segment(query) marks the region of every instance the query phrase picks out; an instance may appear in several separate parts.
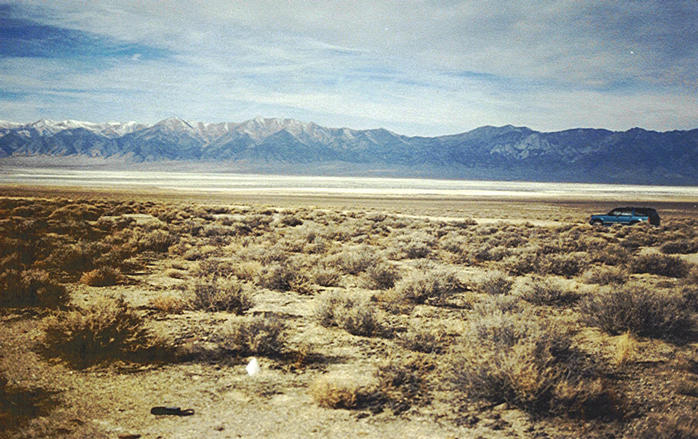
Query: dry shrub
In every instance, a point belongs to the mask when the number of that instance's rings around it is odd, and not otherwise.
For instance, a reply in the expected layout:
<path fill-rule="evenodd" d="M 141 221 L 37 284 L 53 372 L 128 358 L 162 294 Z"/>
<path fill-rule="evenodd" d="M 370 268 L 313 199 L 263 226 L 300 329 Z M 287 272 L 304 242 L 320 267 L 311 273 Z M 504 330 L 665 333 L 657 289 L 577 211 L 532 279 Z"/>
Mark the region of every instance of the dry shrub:
<path fill-rule="evenodd" d="M 448 269 L 433 269 L 425 272 L 415 272 L 404 278 L 395 285 L 393 292 L 395 297 L 398 301 L 409 302 L 420 304 L 430 300 L 443 301 L 448 297 L 465 289 L 456 272 Z"/>
<path fill-rule="evenodd" d="M 578 274 L 588 265 L 587 254 L 582 252 L 574 252 L 576 253 L 562 254 L 550 254 L 541 256 L 538 263 L 541 273 L 548 274 L 553 274 L 561 276 L 570 277 L 576 276 Z"/>
<path fill-rule="evenodd" d="M 565 305 L 575 302 L 578 298 L 578 294 L 571 291 L 560 281 L 556 279 L 546 278 L 534 278 L 531 283 L 525 286 L 521 291 L 521 295 L 524 300 L 537 305 Z"/>
<path fill-rule="evenodd" d="M 593 267 L 586 271 L 582 276 L 582 281 L 587 284 L 609 285 L 612 284 L 624 284 L 628 279 L 628 274 L 626 270 L 616 267 Z"/>
<path fill-rule="evenodd" d="M 413 357 L 406 360 L 392 358 L 379 364 L 374 374 L 377 381 L 377 391 L 374 397 L 379 400 L 395 414 L 403 412 L 424 398 L 426 393 L 424 375 L 435 366 L 419 357 Z"/>
<path fill-rule="evenodd" d="M 342 252 L 329 258 L 327 262 L 331 265 L 337 264 L 345 273 L 355 275 L 365 271 L 368 268 L 376 263 L 377 257 L 371 248 L 366 246 L 360 246 L 343 250 Z"/>
<path fill-rule="evenodd" d="M 691 285 L 698 286 L 698 266 L 694 265 L 690 270 L 684 281 L 686 284 Z"/>
<path fill-rule="evenodd" d="M 210 257 L 219 252 L 219 248 L 214 246 L 208 245 L 198 245 L 185 250 L 182 254 L 183 258 L 188 261 L 192 261 L 204 259 Z"/>
<path fill-rule="evenodd" d="M 523 275 L 538 272 L 539 270 L 539 259 L 535 253 L 525 252 L 510 256 L 502 260 L 501 264 L 503 268 L 513 275 Z"/>
<path fill-rule="evenodd" d="M 83 273 L 80 279 L 80 283 L 91 286 L 99 287 L 115 285 L 123 281 L 124 277 L 120 270 L 110 267 L 101 267 L 91 271 Z"/>
<path fill-rule="evenodd" d="M 552 322 L 542 321 L 530 312 L 517 312 L 505 313 L 494 307 L 479 307 L 471 313 L 471 319 L 460 344 L 452 354 L 452 379 L 457 388 L 466 392 L 468 396 L 496 403 L 505 402 L 535 414 L 562 414 L 591 417 L 607 413 L 611 400 L 610 392 L 591 368 L 581 366 L 581 356 L 571 350 L 571 339 L 568 333 Z"/>
<path fill-rule="evenodd" d="M 399 272 L 392 264 L 385 262 L 380 262 L 367 268 L 365 273 L 366 287 L 373 289 L 378 289 L 382 290 L 392 288 L 400 276 Z"/>
<path fill-rule="evenodd" d="M 608 243 L 603 247 L 591 249 L 590 254 L 591 262 L 599 262 L 607 265 L 616 266 L 625 263 L 630 257 L 629 251 L 620 245 L 615 243 Z"/>
<path fill-rule="evenodd" d="M 141 234 L 137 239 L 136 244 L 139 251 L 146 251 L 148 250 L 156 252 L 167 252 L 170 246 L 175 244 L 178 240 L 176 236 L 166 231 L 160 230 L 153 230 L 153 231 Z"/>
<path fill-rule="evenodd" d="M 201 279 L 194 283 L 190 291 L 192 293 L 191 304 L 194 309 L 198 309 L 206 311 L 223 311 L 241 314 L 252 307 L 254 304 L 251 294 L 246 286 L 237 280 L 231 279 Z"/>
<path fill-rule="evenodd" d="M 301 273 L 299 269 L 292 264 L 288 263 L 274 263 L 270 265 L 263 267 L 258 274 L 257 279 L 258 285 L 269 289 L 283 291 L 290 291 L 292 290 L 303 293 L 310 292 L 307 278 Z"/>
<path fill-rule="evenodd" d="M 238 279 L 251 281 L 255 279 L 258 274 L 262 269 L 262 265 L 260 262 L 251 260 L 249 261 L 243 261 L 239 260 L 232 264 L 232 274 L 238 278 Z"/>
<path fill-rule="evenodd" d="M 372 305 L 369 301 L 355 296 L 348 295 L 339 291 L 329 291 L 318 297 L 314 313 L 315 317 L 321 325 L 327 327 L 336 326 L 345 330 L 353 335 L 368 336 L 372 336 L 381 334 L 383 330 L 382 326 Z"/>
<path fill-rule="evenodd" d="M 230 261 L 223 261 L 211 258 L 212 259 L 206 259 L 200 260 L 194 273 L 196 275 L 200 277 L 230 277 L 233 273 L 233 263 Z"/>
<path fill-rule="evenodd" d="M 64 271 L 68 273 L 81 273 L 95 269 L 95 261 L 99 255 L 104 253 L 103 249 L 98 247 L 93 243 L 80 242 L 76 244 L 69 244 L 57 247 L 42 264 L 45 266 Z"/>
<path fill-rule="evenodd" d="M 509 294 L 514 281 L 505 273 L 498 271 L 490 271 L 478 282 L 477 289 L 481 292 L 493 295 Z"/>
<path fill-rule="evenodd" d="M 357 408 L 367 395 L 372 393 L 372 390 L 352 379 L 342 376 L 337 376 L 323 375 L 316 379 L 309 387 L 309 392 L 315 402 L 321 407 L 337 409 L 353 409 Z"/>
<path fill-rule="evenodd" d="M 312 281 L 316 284 L 324 287 L 328 287 L 339 286 L 343 275 L 340 271 L 333 267 L 329 266 L 320 266 L 313 269 L 310 275 Z"/>
<path fill-rule="evenodd" d="M 128 306 L 124 299 L 99 298 L 95 303 L 88 307 L 64 312 L 47 317 L 43 323 L 44 335 L 42 344 L 47 354 L 60 357 L 75 367 L 82 367 L 108 360 L 133 358 L 136 354 L 153 350 L 158 342 L 146 328 L 143 318 Z"/>
<path fill-rule="evenodd" d="M 231 322 L 229 326 L 221 337 L 220 341 L 222 346 L 240 355 L 258 355 L 270 357 L 274 357 L 283 355 L 286 342 L 286 326 L 282 319 L 276 316 L 272 315 L 270 316 L 259 316 L 244 318 Z"/>
<path fill-rule="evenodd" d="M 629 268 L 632 273 L 645 273 L 678 278 L 684 277 L 689 273 L 690 265 L 684 261 L 677 257 L 658 254 L 647 254 L 638 256 L 631 260 Z"/>
<path fill-rule="evenodd" d="M 279 219 L 280 223 L 286 226 L 293 227 L 303 224 L 303 220 L 295 216 L 295 214 L 290 212 L 282 215 Z"/>
<path fill-rule="evenodd" d="M 44 271 L 35 269 L 24 271 L 10 270 L 0 273 L 0 307 L 17 307 L 36 306 L 52 308 L 60 307 L 66 305 L 69 300 L 69 296 L 65 287 L 52 279 L 50 275 Z"/>
<path fill-rule="evenodd" d="M 689 254 L 698 252 L 698 239 L 681 239 L 679 240 L 671 241 L 667 242 L 660 247 L 660 251 L 665 254 Z"/>
<path fill-rule="evenodd" d="M 594 325 L 612 334 L 617 334 L 628 331 L 636 335 L 663 338 L 669 338 L 682 335 L 690 329 L 691 321 L 690 308 L 687 304 L 687 298 L 682 295 L 652 290 L 639 286 L 630 285 L 619 289 L 604 290 L 588 296 L 582 303 L 580 310 L 588 324 Z"/>
<path fill-rule="evenodd" d="M 624 436 L 625 439 L 694 439 L 698 438 L 698 419 L 692 411 L 688 410 L 663 413 L 651 413 L 634 427 L 627 430 Z"/>
<path fill-rule="evenodd" d="M 406 348 L 413 351 L 427 353 L 439 353 L 443 352 L 445 335 L 443 330 L 432 328 L 427 328 L 413 324 L 408 327 L 406 332 L 400 335 L 398 340 L 401 345 Z"/>
<path fill-rule="evenodd" d="M 167 314 L 182 314 L 184 310 L 188 308 L 189 303 L 179 295 L 171 294 L 162 294 L 150 300 L 149 305 L 158 311 Z"/>

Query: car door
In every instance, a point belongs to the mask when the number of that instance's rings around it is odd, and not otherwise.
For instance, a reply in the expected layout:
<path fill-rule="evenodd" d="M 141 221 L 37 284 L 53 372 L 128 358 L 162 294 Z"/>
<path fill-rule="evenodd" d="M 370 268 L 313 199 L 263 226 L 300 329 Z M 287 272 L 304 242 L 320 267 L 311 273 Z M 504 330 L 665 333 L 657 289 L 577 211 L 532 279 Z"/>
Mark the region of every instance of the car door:
<path fill-rule="evenodd" d="M 622 224 L 630 224 L 633 218 L 633 210 L 631 209 L 619 209 L 618 212 L 618 216 L 616 216 L 616 222 Z"/>

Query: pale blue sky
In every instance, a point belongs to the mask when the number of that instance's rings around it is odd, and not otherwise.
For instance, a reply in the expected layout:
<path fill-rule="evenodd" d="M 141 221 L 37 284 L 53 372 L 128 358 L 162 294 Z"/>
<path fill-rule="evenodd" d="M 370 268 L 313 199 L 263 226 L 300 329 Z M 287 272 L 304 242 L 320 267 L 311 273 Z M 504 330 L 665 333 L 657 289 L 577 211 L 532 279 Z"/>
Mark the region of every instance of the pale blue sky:
<path fill-rule="evenodd" d="M 482 125 L 523 125 L 546 132 L 584 126 L 624 130 L 637 126 L 661 131 L 698 128 L 698 1 L 554 1 L 477 2 L 409 0 L 301 1 L 4 1 L 0 0 L 0 119 L 25 122 L 41 119 L 74 119 L 97 122 L 134 120 L 149 124 L 173 115 L 192 121 L 243 121 L 257 116 L 288 117 L 332 127 L 385 128 L 407 135 L 438 135 L 466 131 Z"/>

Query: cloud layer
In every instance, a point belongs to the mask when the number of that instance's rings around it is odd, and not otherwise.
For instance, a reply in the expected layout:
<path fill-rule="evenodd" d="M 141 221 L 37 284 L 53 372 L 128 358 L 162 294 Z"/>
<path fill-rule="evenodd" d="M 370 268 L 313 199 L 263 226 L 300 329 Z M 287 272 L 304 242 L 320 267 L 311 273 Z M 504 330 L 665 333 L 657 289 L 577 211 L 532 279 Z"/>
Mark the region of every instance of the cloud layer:
<path fill-rule="evenodd" d="M 627 129 L 636 126 L 658 130 L 685 129 L 698 127 L 698 48 L 698 3 L 690 1 L 545 2 L 377 1 L 187 1 L 74 1 L 48 2 L 31 0 L 0 4 L 0 119 L 27 121 L 42 118 L 68 118 L 99 121 L 133 119 L 149 123 L 173 115 L 192 120 L 241 121 L 258 115 L 295 118 L 324 125 L 363 128 L 382 126 L 404 134 L 433 135 L 464 131 L 482 125 L 523 124 L 539 130 L 557 130 L 581 126 Z"/>

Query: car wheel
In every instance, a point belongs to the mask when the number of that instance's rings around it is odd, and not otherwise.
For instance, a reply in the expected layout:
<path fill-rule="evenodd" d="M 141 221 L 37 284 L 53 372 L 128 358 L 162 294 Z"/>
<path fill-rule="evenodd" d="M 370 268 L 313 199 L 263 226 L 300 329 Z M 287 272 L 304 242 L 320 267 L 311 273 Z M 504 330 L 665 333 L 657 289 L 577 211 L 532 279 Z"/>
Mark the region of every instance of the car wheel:
<path fill-rule="evenodd" d="M 600 220 L 595 220 L 591 222 L 592 226 L 596 226 L 596 227 L 604 225 L 602 224 L 604 223 Z"/>

